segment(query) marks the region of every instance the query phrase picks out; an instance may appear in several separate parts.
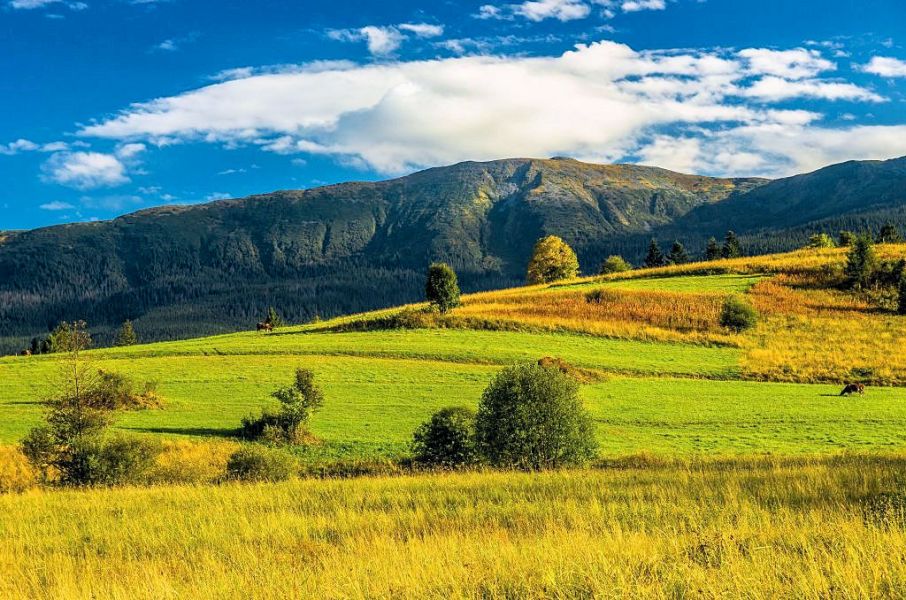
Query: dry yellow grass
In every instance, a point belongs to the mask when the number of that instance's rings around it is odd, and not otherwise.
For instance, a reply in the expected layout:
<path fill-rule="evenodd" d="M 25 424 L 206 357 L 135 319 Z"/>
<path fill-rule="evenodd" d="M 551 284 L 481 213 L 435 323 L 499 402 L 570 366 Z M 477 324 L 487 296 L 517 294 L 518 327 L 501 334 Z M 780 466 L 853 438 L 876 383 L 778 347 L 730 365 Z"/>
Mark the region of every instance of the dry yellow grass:
<path fill-rule="evenodd" d="M 734 344 L 733 338 L 720 330 L 718 318 L 724 294 L 715 294 L 601 289 L 596 297 L 590 301 L 585 291 L 538 291 L 513 294 L 484 295 L 467 298 L 462 307 L 455 310 L 452 316 L 468 319 L 481 319 L 520 324 L 536 329 L 572 331 L 610 337 L 677 342 Z"/>
<path fill-rule="evenodd" d="M 329 481 L 304 481 L 273 485 L 39 492 L 0 497 L 0 597 L 104 598 L 320 598 L 678 598 L 682 597 L 813 598 L 892 598 L 906 595 L 906 499 L 902 486 L 903 457 L 847 457 L 837 459 L 786 461 L 759 460 L 540 474 L 493 473 Z"/>

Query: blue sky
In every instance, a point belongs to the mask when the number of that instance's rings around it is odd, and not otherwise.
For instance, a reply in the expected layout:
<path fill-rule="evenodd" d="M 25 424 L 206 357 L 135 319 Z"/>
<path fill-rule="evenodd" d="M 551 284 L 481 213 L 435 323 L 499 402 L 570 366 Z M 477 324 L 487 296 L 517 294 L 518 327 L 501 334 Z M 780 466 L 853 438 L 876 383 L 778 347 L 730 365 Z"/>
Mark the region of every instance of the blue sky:
<path fill-rule="evenodd" d="M 848 159 L 889 158 L 906 154 L 906 4 L 901 0 L 563 0 L 428 2 L 129 0 L 0 0 L 0 231 L 106 218 L 165 203 L 190 203 L 349 180 L 374 180 L 461 160 L 564 155 L 597 162 L 636 162 L 701 174 L 784 176 Z"/>

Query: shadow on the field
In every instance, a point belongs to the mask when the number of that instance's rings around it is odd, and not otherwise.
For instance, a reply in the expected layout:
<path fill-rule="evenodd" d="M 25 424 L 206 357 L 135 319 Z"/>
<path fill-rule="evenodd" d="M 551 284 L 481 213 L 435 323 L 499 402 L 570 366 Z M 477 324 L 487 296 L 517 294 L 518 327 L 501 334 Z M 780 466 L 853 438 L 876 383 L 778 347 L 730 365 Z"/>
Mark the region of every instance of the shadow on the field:
<path fill-rule="evenodd" d="M 151 433 L 173 435 L 180 435 L 196 437 L 236 438 L 238 433 L 236 429 L 207 428 L 203 427 L 129 427 L 128 430 L 145 433 Z"/>

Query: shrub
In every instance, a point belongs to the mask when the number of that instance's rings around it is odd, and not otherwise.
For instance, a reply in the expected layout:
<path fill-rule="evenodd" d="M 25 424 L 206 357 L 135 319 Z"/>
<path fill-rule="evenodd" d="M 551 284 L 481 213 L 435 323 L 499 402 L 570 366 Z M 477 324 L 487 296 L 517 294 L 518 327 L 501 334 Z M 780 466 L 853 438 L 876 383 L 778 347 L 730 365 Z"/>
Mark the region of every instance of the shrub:
<path fill-rule="evenodd" d="M 465 407 L 447 407 L 433 414 L 430 420 L 418 427 L 413 436 L 412 448 L 415 461 L 427 466 L 453 468 L 475 463 L 478 457 L 475 442 L 475 410 Z"/>
<path fill-rule="evenodd" d="M 854 241 L 848 254 L 844 272 L 849 287 L 860 290 L 868 286 L 873 278 L 878 268 L 878 261 L 871 238 L 866 235 L 860 235 Z"/>
<path fill-rule="evenodd" d="M 137 391 L 134 382 L 130 379 L 120 374 L 104 371 L 98 371 L 97 379 L 92 389 L 87 395 L 87 400 L 95 409 L 114 410 L 140 410 L 158 408 L 162 407 L 162 401 L 156 391 L 156 385 L 151 382 L 146 382 L 141 391 Z"/>
<path fill-rule="evenodd" d="M 625 272 L 632 269 L 632 265 L 620 256 L 616 255 L 611 255 L 602 264 L 600 271 L 600 274 L 605 275 L 615 273 Z"/>
<path fill-rule="evenodd" d="M 258 445 L 246 445 L 233 453 L 227 461 L 226 470 L 226 478 L 230 480 L 249 482 L 274 482 L 287 480 L 297 472 L 298 466 L 296 459 L 287 452 Z"/>
<path fill-rule="evenodd" d="M 818 233 L 820 234 L 815 234 L 809 237 L 808 248 L 815 249 L 832 248 L 836 247 L 835 241 L 827 233 Z"/>
<path fill-rule="evenodd" d="M 86 462 L 95 465 L 95 470 L 90 477 L 95 485 L 120 485 L 141 483 L 154 465 L 161 449 L 157 441 L 136 437 L 116 436 L 100 445 L 97 449 L 97 458 Z"/>
<path fill-rule="evenodd" d="M 758 314 L 756 310 L 744 299 L 738 296 L 730 296 L 725 301 L 722 307 L 719 321 L 722 326 L 736 332 L 740 332 L 752 328 L 757 324 Z"/>
<path fill-rule="evenodd" d="M 303 443 L 309 438 L 308 425 L 312 415 L 323 403 L 323 393 L 314 380 L 314 373 L 308 369 L 298 368 L 295 373 L 295 379 L 292 385 L 278 389 L 270 395 L 281 403 L 280 410 L 274 411 L 266 408 L 258 418 L 248 417 L 242 420 L 241 436 L 247 439 L 263 440 L 275 443 Z"/>
<path fill-rule="evenodd" d="M 483 394 L 476 418 L 476 438 L 479 450 L 485 459 L 494 466 L 527 469 L 541 469 L 584 464 L 594 456 L 596 447 L 592 422 L 579 397 L 577 382 L 557 369 L 543 367 L 537 364 L 524 364 L 506 368 L 498 374 Z"/>
<path fill-rule="evenodd" d="M 579 269 L 578 259 L 574 251 L 561 238 L 554 236 L 547 236 L 536 243 L 528 266 L 527 277 L 529 283 L 534 284 L 549 283 L 555 281 L 574 278 L 578 275 Z"/>
<path fill-rule="evenodd" d="M 433 263 L 428 270 L 426 284 L 426 299 L 443 313 L 460 305 L 460 291 L 456 274 L 451 267 L 443 263 Z"/>
<path fill-rule="evenodd" d="M 839 238 L 839 246 L 843 247 L 847 247 L 851 246 L 855 243 L 857 236 L 854 232 L 845 230 L 839 232 L 838 240 Z"/>

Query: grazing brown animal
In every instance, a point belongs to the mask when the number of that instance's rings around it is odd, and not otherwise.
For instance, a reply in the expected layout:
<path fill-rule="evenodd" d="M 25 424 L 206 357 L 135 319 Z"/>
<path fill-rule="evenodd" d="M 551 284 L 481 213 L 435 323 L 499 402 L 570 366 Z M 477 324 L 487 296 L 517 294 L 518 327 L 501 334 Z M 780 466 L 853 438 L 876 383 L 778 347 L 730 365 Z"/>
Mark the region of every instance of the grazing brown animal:
<path fill-rule="evenodd" d="M 865 388 L 865 384 L 855 383 L 851 383 L 846 385 L 842 391 L 841 390 L 840 396 L 848 396 L 852 394 L 857 393 L 860 395 L 864 395 Z"/>
<path fill-rule="evenodd" d="M 33 354 L 32 353 L 30 349 L 25 349 L 20 352 L 21 357 L 22 356 L 30 356 Z"/>
<path fill-rule="evenodd" d="M 257 323 L 257 331 L 261 331 L 272 332 L 274 328 L 270 322 L 264 321 L 266 322 L 261 322 Z"/>

